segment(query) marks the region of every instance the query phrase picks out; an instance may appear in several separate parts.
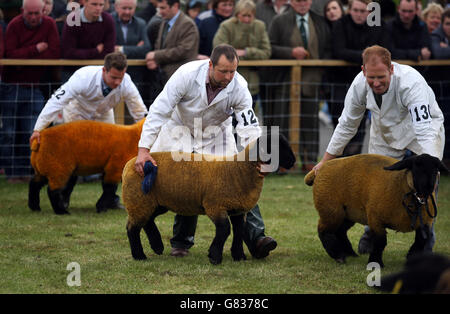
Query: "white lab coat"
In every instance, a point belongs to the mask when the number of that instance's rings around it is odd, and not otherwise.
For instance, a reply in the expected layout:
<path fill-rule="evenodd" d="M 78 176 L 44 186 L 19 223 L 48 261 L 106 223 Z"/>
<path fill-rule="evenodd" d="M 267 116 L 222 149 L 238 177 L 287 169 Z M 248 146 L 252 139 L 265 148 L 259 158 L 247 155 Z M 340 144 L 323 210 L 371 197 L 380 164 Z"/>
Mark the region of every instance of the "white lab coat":
<path fill-rule="evenodd" d="M 39 116 L 35 125 L 34 130 L 41 131 L 50 125 L 57 117 L 58 113 L 62 112 L 64 122 L 68 122 L 78 120 L 93 120 L 114 123 L 114 112 L 113 108 L 122 101 L 126 103 L 130 113 L 136 122 L 145 117 L 147 110 L 139 93 L 130 76 L 126 73 L 120 85 L 114 89 L 104 98 L 102 88 L 102 70 L 103 66 L 86 66 L 76 71 L 67 82 L 60 87 L 52 96 L 48 101 Z"/>
<path fill-rule="evenodd" d="M 403 157 L 407 148 L 417 154 L 427 153 L 442 160 L 445 141 L 444 117 L 436 101 L 434 93 L 425 80 L 414 68 L 393 62 L 394 69 L 388 90 L 382 97 L 381 110 L 377 105 L 373 93 L 362 72 L 357 75 L 351 85 L 345 98 L 344 109 L 326 151 L 333 155 L 341 155 L 345 147 L 357 131 L 366 109 L 371 110 L 371 126 L 368 152 L 371 153 L 384 155 L 399 159 Z"/>
<path fill-rule="evenodd" d="M 232 81 L 208 104 L 206 89 L 206 79 L 209 67 L 209 60 L 202 60 L 187 63 L 180 67 L 170 78 L 161 92 L 150 107 L 148 115 L 144 124 L 138 147 L 147 148 L 152 152 L 169 151 L 192 152 L 225 156 L 235 154 L 237 150 L 232 130 L 232 115 L 235 111 L 238 122 L 236 129 L 237 134 L 245 141 L 244 145 L 250 141 L 260 136 L 261 132 L 257 119 L 252 109 L 252 99 L 245 80 L 240 74 L 236 72 Z"/>

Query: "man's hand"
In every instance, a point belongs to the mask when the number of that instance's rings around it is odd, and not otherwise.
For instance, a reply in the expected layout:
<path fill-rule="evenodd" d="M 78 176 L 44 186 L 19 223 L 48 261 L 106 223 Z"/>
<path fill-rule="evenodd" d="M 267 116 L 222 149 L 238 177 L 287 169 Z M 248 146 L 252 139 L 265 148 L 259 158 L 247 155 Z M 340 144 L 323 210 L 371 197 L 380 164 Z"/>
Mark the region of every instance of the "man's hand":
<path fill-rule="evenodd" d="M 40 144 L 40 132 L 38 131 L 34 131 L 31 136 L 29 140 L 30 145 L 31 147 L 32 142 L 36 139 L 38 144 Z"/>
<path fill-rule="evenodd" d="M 147 68 L 151 70 L 155 70 L 158 66 L 155 59 L 155 54 L 152 50 L 151 52 L 147 53 L 146 58 L 145 57 Z"/>
<path fill-rule="evenodd" d="M 156 162 L 152 157 L 149 152 L 149 149 L 145 148 L 139 147 L 138 151 L 138 155 L 136 159 L 135 165 L 135 169 L 138 174 L 143 177 L 144 175 L 144 167 L 146 162 L 149 161 L 155 166 L 157 166 Z"/>
<path fill-rule="evenodd" d="M 97 45 L 96 48 L 98 52 L 98 53 L 102 53 L 104 48 L 104 44 L 102 43 L 101 43 Z"/>
<path fill-rule="evenodd" d="M 314 166 L 312 170 L 316 171 L 315 172 L 315 175 L 317 175 L 320 169 L 323 165 L 326 162 L 332 159 L 336 158 L 336 156 L 328 153 L 329 152 L 325 152 L 325 153 L 322 159 L 319 163 Z"/>
<path fill-rule="evenodd" d="M 142 40 L 138 42 L 136 46 L 140 47 L 144 45 L 144 41 Z"/>
<path fill-rule="evenodd" d="M 44 42 L 38 42 L 40 43 L 36 44 L 36 49 L 37 49 L 39 53 L 41 53 L 48 49 L 48 43 Z"/>
<path fill-rule="evenodd" d="M 300 60 L 308 58 L 309 54 L 309 52 L 303 47 L 299 46 L 292 49 L 292 56 L 296 59 Z"/>
<path fill-rule="evenodd" d="M 431 51 L 426 47 L 425 47 L 421 49 L 421 54 L 422 60 L 429 60 L 431 56 Z"/>

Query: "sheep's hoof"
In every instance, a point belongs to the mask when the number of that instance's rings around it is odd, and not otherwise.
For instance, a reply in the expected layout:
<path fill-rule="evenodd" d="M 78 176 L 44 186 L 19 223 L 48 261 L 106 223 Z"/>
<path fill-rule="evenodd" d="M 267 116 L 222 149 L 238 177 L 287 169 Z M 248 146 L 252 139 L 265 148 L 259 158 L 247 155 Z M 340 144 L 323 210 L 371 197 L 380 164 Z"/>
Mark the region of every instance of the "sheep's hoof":
<path fill-rule="evenodd" d="M 221 256 L 218 254 L 212 254 L 211 251 L 208 255 L 209 259 L 211 264 L 216 265 L 221 264 L 222 260 L 222 256 Z M 213 256 L 216 255 L 218 256 Z"/>
<path fill-rule="evenodd" d="M 141 254 L 137 254 L 133 255 L 133 259 L 136 260 L 146 260 L 147 258 L 145 254 L 143 253 Z"/>
<path fill-rule="evenodd" d="M 41 209 L 39 205 L 35 205 L 29 204 L 29 208 L 33 211 L 41 211 Z"/>
<path fill-rule="evenodd" d="M 58 215 L 70 215 L 70 213 L 68 211 L 64 210 L 58 210 L 60 211 L 55 211 L 55 214 Z"/>
<path fill-rule="evenodd" d="M 247 259 L 245 254 L 241 255 L 243 256 L 233 256 L 233 260 L 236 261 L 246 260 Z"/>
<path fill-rule="evenodd" d="M 339 257 L 341 258 L 336 258 L 335 260 L 337 263 L 344 264 L 346 263 L 345 257 Z"/>

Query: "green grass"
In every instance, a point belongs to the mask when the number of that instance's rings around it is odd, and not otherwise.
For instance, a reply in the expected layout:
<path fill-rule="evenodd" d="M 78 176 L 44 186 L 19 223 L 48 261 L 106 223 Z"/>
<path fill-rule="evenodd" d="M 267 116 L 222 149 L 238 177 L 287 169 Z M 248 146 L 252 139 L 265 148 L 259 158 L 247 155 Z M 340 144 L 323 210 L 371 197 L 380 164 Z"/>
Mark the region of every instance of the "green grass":
<path fill-rule="evenodd" d="M 27 206 L 28 185 L 24 184 L 7 185 L 4 178 L 0 178 L 0 293 L 164 293 L 171 294 L 200 293 L 204 294 L 217 293 L 283 294 L 308 293 L 377 293 L 374 289 L 367 286 L 366 279 L 370 272 L 366 270 L 367 256 L 348 259 L 345 265 L 338 264 L 325 253 L 316 233 L 317 214 L 313 206 L 311 188 L 303 184 L 303 175 L 268 176 L 259 204 L 266 224 L 266 233 L 277 240 L 279 247 L 263 260 L 252 259 L 246 247 L 247 261 L 233 263 L 230 252 L 231 238 L 225 244 L 223 264 L 216 266 L 211 265 L 207 257 L 207 251 L 214 234 L 214 226 L 206 216 L 200 216 L 194 246 L 186 258 L 174 258 L 169 256 L 170 248 L 169 240 L 172 234 L 173 212 L 162 215 L 157 220 L 166 249 L 160 257 L 151 251 L 145 235 L 141 233 L 145 252 L 149 258 L 145 261 L 134 261 L 131 256 L 125 227 L 127 216 L 125 211 L 115 210 L 100 214 L 95 212 L 95 203 L 101 192 L 101 183 L 78 184 L 73 193 L 69 210 L 72 215 L 58 216 L 53 213 L 44 188 L 41 193 L 41 212 L 31 212 Z M 439 212 L 436 224 L 437 240 L 435 251 L 450 256 L 450 177 L 442 177 L 439 191 Z M 414 238 L 414 233 L 401 234 L 389 230 L 388 243 L 384 255 L 385 266 L 381 275 L 401 270 L 405 261 L 405 256 Z M 65 268 L 71 262 L 77 262 L 81 268 L 81 286 L 70 287 L 65 283 L 70 271 Z M 360 224 L 349 230 L 349 237 L 355 249 L 363 228 Z"/>

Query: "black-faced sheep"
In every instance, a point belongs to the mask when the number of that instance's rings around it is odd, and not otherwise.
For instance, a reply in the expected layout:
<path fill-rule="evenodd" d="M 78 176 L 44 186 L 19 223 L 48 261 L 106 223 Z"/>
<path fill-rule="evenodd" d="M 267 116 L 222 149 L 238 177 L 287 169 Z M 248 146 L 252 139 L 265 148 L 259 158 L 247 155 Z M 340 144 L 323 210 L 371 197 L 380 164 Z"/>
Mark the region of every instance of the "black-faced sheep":
<path fill-rule="evenodd" d="M 230 223 L 228 219 L 229 213 L 233 229 L 233 240 L 231 250 L 233 260 L 240 260 L 245 259 L 243 248 L 243 236 L 244 214 L 254 208 L 260 196 L 263 184 L 263 178 L 258 169 L 261 164 L 260 154 L 262 146 L 259 139 L 238 154 L 227 160 L 209 155 L 185 154 L 183 160 L 176 162 L 170 152 L 151 153 L 158 166 L 158 174 L 152 188 L 148 194 L 144 194 L 141 188 L 142 177 L 135 171 L 135 158 L 130 160 L 124 168 L 122 179 L 122 195 L 124 204 L 128 213 L 127 232 L 133 258 L 139 260 L 146 259 L 140 239 L 140 230 L 144 228 L 153 251 L 158 254 L 162 254 L 164 248 L 159 231 L 154 221 L 155 217 L 169 210 L 182 215 L 194 215 L 205 214 L 212 220 L 216 227 L 216 235 L 209 249 L 208 257 L 212 264 L 218 264 L 222 262 L 223 246 L 230 233 Z M 295 157 L 286 139 L 280 136 L 279 141 L 279 147 L 272 147 L 279 152 L 280 166 L 287 169 L 291 168 L 295 162 Z M 252 154 L 250 148 L 258 150 L 258 158 L 253 160 L 248 158 Z"/>
<path fill-rule="evenodd" d="M 316 176 L 314 170 L 308 173 L 304 180 L 307 185 L 313 185 L 313 195 L 315 207 L 319 214 L 318 232 L 320 240 L 328 254 L 338 262 L 345 262 L 346 256 L 356 256 L 347 235 L 347 230 L 357 222 L 368 226 L 375 234 L 374 246 L 369 258 L 369 262 L 376 262 L 383 268 L 382 253 L 387 243 L 385 227 L 402 232 L 416 231 L 415 241 L 408 252 L 408 256 L 424 250 L 425 238 L 429 237 L 435 211 L 432 195 L 435 187 L 438 171 L 448 171 L 439 159 L 426 154 L 411 157 L 401 161 L 389 157 L 372 154 L 364 154 L 330 160 L 323 165 Z M 417 217 L 413 220 L 409 215 Z"/>
<path fill-rule="evenodd" d="M 444 255 L 427 253 L 425 254 L 418 254 L 408 259 L 403 270 L 399 272 L 387 275 L 381 278 L 380 286 L 376 287 L 381 290 L 399 294 L 409 294 L 450 293 L 450 281 L 448 276 L 450 275 L 450 259 Z"/>
<path fill-rule="evenodd" d="M 35 140 L 31 145 L 31 164 L 35 171 L 35 174 L 29 185 L 29 195 L 28 204 L 30 209 L 34 211 L 41 211 L 39 194 L 42 187 L 48 182 L 48 195 L 55 214 L 68 214 L 69 199 L 78 175 L 85 175 L 103 173 L 102 187 L 104 192 L 96 204 L 97 212 L 104 211 L 109 208 L 114 208 L 118 203 L 118 197 L 115 193 L 120 182 L 123 169 L 126 162 L 137 154 L 137 147 L 144 119 L 133 125 L 126 126 L 94 121 L 76 121 L 59 125 L 43 130 L 40 137 L 40 145 Z"/>

